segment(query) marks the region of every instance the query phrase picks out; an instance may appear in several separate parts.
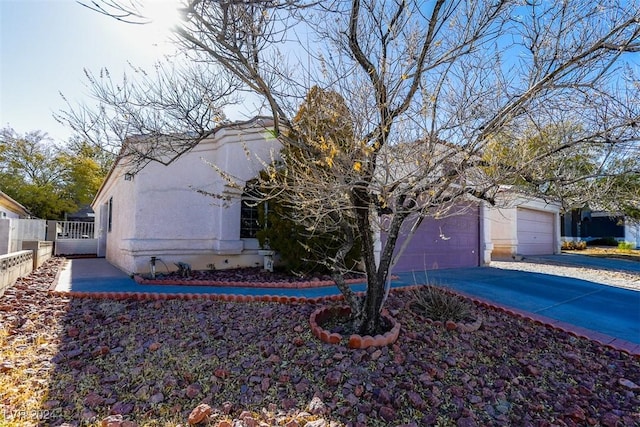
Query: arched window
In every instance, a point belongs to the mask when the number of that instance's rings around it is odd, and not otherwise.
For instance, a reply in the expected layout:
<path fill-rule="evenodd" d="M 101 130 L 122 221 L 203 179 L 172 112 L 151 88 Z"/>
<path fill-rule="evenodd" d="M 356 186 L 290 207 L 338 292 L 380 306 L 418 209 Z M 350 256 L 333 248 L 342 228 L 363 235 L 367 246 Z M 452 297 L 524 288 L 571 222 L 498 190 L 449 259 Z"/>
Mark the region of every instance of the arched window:
<path fill-rule="evenodd" d="M 241 211 L 240 238 L 256 238 L 256 234 L 262 227 L 259 220 L 259 209 L 261 204 L 265 205 L 265 202 L 261 202 L 262 198 L 260 192 L 255 187 L 254 183 L 248 183 L 242 196 L 241 203 Z"/>

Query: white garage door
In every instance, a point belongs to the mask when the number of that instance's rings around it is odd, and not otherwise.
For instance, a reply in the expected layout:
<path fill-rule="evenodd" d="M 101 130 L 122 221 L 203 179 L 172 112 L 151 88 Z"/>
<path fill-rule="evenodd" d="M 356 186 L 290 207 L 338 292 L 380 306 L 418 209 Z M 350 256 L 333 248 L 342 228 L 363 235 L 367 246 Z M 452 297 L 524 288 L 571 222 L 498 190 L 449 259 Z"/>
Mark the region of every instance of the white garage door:
<path fill-rule="evenodd" d="M 529 209 L 519 208 L 517 212 L 517 234 L 518 246 L 517 253 L 521 255 L 545 255 L 554 253 L 554 214 L 547 212 Z"/>

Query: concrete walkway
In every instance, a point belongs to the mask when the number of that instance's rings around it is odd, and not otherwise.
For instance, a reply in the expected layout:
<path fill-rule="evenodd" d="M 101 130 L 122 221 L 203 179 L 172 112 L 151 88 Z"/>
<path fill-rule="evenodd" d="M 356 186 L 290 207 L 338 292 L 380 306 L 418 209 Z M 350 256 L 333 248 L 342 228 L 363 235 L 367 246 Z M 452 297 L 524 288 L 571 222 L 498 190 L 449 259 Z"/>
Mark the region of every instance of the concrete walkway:
<path fill-rule="evenodd" d="M 640 292 L 603 285 L 583 280 L 552 275 L 486 267 L 430 271 L 426 273 L 403 273 L 391 286 L 398 287 L 428 283 L 445 286 L 480 300 L 571 332 L 590 338 L 640 356 Z M 132 293 L 245 295 L 256 296 L 275 295 L 308 298 L 326 297 L 339 294 L 338 288 L 332 286 L 306 289 L 221 287 L 197 286 L 141 285 L 103 259 L 72 259 L 59 274 L 53 290 L 60 292 L 96 293 L 105 292 Z M 604 263 L 600 268 L 615 269 L 618 260 L 608 263 Z M 623 264 L 624 270 L 633 272 L 640 266 Z M 548 262 L 564 261 L 563 256 L 553 256 Z M 363 291 L 366 285 L 353 285 L 354 291 Z M 580 263 L 580 258 L 571 258 L 571 262 Z M 623 263 L 640 264 L 626 261 L 619 261 Z M 597 259 L 599 265 L 604 260 Z"/>

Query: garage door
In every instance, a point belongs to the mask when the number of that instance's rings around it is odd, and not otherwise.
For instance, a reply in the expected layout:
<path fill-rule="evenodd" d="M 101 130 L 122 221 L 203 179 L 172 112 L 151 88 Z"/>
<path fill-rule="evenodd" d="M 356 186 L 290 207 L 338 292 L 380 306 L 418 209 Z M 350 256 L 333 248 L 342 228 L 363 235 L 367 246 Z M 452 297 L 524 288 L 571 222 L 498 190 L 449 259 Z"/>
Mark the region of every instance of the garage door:
<path fill-rule="evenodd" d="M 431 218 L 426 218 L 410 242 L 403 255 L 394 268 L 393 272 L 420 271 L 448 268 L 479 266 L 479 231 L 478 208 L 474 207 L 463 214 L 439 220 Z M 405 239 L 401 235 L 395 248 L 400 249 Z"/>
<path fill-rule="evenodd" d="M 517 234 L 518 246 L 517 253 L 521 255 L 545 255 L 554 253 L 554 214 L 547 212 L 529 209 L 519 208 L 517 212 Z"/>

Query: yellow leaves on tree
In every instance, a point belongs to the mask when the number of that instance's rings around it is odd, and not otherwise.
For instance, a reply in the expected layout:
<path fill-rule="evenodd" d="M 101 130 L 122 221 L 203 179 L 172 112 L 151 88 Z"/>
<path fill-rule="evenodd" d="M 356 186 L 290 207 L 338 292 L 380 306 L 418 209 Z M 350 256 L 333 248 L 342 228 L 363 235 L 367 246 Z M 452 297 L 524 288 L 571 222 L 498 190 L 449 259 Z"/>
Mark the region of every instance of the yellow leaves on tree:
<path fill-rule="evenodd" d="M 314 159 L 308 159 L 315 163 L 330 168 L 334 168 L 338 156 L 350 156 L 354 150 L 353 122 L 351 114 L 342 96 L 335 92 L 322 89 L 315 85 L 309 92 L 293 121 L 294 127 L 293 131 L 294 137 L 305 144 L 316 154 Z"/>

